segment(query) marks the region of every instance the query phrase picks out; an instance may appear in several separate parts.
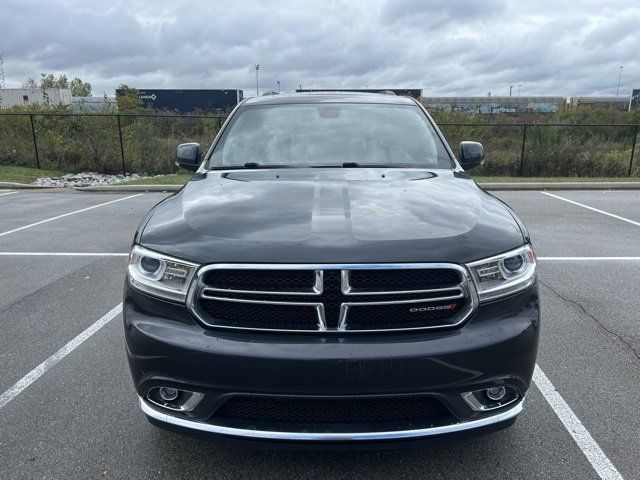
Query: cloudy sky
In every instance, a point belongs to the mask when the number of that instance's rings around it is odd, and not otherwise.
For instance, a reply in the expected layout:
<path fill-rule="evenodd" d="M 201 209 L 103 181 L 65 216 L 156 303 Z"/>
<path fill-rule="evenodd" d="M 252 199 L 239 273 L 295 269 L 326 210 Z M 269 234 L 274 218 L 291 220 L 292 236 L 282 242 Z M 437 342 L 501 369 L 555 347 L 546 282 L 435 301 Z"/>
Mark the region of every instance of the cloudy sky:
<path fill-rule="evenodd" d="M 425 0 L 335 0 L 321 1 L 289 0 L 249 1 L 239 0 L 149 1 L 2 0 L 0 23 L 0 43 L 4 48 L 4 67 L 7 87 L 19 87 L 28 76 L 38 78 L 41 72 L 63 73 L 89 81 L 98 95 L 105 91 L 110 95 L 121 82 L 137 88 L 242 88 L 247 96 L 255 94 L 255 63 L 260 64 L 260 90 L 274 89 L 278 79 L 284 92 L 302 87 L 365 88 L 422 88 L 425 96 L 458 95 L 507 95 L 510 83 L 524 95 L 615 95 L 620 65 L 624 66 L 620 91 L 627 96 L 632 88 L 640 88 L 640 1 L 582 1 Z"/>

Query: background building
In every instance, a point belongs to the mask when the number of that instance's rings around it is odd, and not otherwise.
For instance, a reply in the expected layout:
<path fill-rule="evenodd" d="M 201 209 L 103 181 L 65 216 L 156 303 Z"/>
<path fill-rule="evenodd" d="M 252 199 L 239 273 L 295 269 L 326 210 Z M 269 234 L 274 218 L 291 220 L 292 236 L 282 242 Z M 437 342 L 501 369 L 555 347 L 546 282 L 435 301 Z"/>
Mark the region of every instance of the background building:
<path fill-rule="evenodd" d="M 422 102 L 428 110 L 455 112 L 455 111 L 472 113 L 487 114 L 496 114 L 505 113 L 509 114 L 528 113 L 554 113 L 566 110 L 566 97 L 422 97 Z"/>
<path fill-rule="evenodd" d="M 28 106 L 40 104 L 59 105 L 70 105 L 72 101 L 71 89 L 55 89 L 23 88 L 17 89 L 0 89 L 0 108 L 11 108 L 17 106 Z"/>
<path fill-rule="evenodd" d="M 576 111 L 596 108 L 614 110 L 625 111 L 629 110 L 629 104 L 630 98 L 625 96 L 581 97 L 571 97 L 571 110 Z"/>
<path fill-rule="evenodd" d="M 243 98 L 243 90 L 203 89 L 138 89 L 138 95 L 145 107 L 157 110 L 164 110 L 175 111 L 181 113 L 190 113 L 198 111 L 205 113 L 222 113 L 227 112 L 234 108 Z M 116 92 L 116 100 L 124 93 L 119 88 Z"/>
<path fill-rule="evenodd" d="M 74 97 L 72 97 L 71 111 L 78 113 L 84 112 L 91 113 L 99 113 L 104 111 L 105 107 L 109 109 L 117 109 L 117 105 L 115 97 L 97 97 L 92 96 L 88 97 Z"/>
<path fill-rule="evenodd" d="M 419 100 L 422 94 L 422 89 L 397 89 L 389 88 L 387 89 L 296 89 L 296 92 L 356 92 L 375 93 L 392 92 L 400 96 L 409 96 Z"/>

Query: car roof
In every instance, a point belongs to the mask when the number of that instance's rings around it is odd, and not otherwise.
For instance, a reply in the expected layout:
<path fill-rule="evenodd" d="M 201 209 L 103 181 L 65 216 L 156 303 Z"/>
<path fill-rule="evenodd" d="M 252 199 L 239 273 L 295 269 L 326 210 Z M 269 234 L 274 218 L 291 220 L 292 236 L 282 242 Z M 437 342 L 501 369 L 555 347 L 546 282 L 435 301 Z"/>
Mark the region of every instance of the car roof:
<path fill-rule="evenodd" d="M 255 97 L 249 98 L 242 103 L 247 106 L 260 105 L 295 104 L 339 103 L 381 104 L 415 105 L 415 100 L 409 97 L 388 94 L 353 92 L 342 92 L 328 91 L 326 92 L 318 92 L 287 94 L 276 94 L 259 97 Z"/>

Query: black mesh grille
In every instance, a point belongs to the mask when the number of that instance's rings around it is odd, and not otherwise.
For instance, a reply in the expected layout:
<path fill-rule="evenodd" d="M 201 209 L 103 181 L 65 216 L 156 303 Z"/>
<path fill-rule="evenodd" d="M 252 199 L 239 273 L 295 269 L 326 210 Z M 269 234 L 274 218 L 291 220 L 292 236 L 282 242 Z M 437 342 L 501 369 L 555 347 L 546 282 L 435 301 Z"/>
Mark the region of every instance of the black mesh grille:
<path fill-rule="evenodd" d="M 205 275 L 203 289 L 204 295 L 236 300 L 259 301 L 267 303 L 234 302 L 199 298 L 199 310 L 209 325 L 251 328 L 317 331 L 319 322 L 317 309 L 309 304 L 305 306 L 268 303 L 273 302 L 322 304 L 326 330 L 333 331 L 340 329 L 341 304 L 350 303 L 346 321 L 346 330 L 353 331 L 363 330 L 415 328 L 440 326 L 445 327 L 457 323 L 460 312 L 469 305 L 464 298 L 454 298 L 463 296 L 463 291 L 460 287 L 461 276 L 456 269 L 424 269 L 354 270 L 350 271 L 352 285 L 357 289 L 374 293 L 364 295 L 344 294 L 342 290 L 342 271 L 334 269 L 323 270 L 322 294 L 314 294 L 310 291 L 315 281 L 315 270 L 212 270 Z M 432 288 L 447 289 L 443 291 L 422 293 L 375 293 L 381 291 L 420 290 Z M 223 289 L 259 290 L 273 293 L 243 293 L 207 290 L 211 286 Z M 364 306 L 357 303 L 404 301 L 419 300 L 415 302 L 401 304 Z M 437 301 L 429 300 L 444 297 L 455 297 L 450 300 Z M 276 293 L 282 291 L 307 293 L 290 294 Z"/>
<path fill-rule="evenodd" d="M 362 424 L 404 422 L 419 422 L 452 417 L 450 411 L 436 398 L 425 396 L 408 396 L 365 398 L 297 398 L 288 397 L 248 396 L 228 399 L 216 412 L 213 418 L 236 420 L 243 420 L 249 422 L 280 422 L 292 424 Z"/>
<path fill-rule="evenodd" d="M 244 303 L 205 299 L 201 299 L 200 304 L 202 309 L 210 317 L 208 321 L 218 326 L 273 329 L 300 330 L 318 330 L 318 317 L 315 308 L 311 306 L 283 305 Z"/>
<path fill-rule="evenodd" d="M 432 326 L 444 326 L 453 323 L 457 320 L 457 313 L 463 308 L 464 300 L 448 301 L 437 302 L 397 304 L 391 305 L 357 306 L 350 306 L 348 315 L 347 330 L 397 329 L 422 328 Z"/>
<path fill-rule="evenodd" d="M 421 290 L 435 288 L 445 288 L 455 286 L 461 282 L 461 277 L 458 271 L 451 269 L 386 269 L 382 270 L 352 270 L 349 274 L 349 282 L 351 287 L 358 290 L 375 291 L 388 291 Z"/>
<path fill-rule="evenodd" d="M 309 291 L 313 288 L 315 281 L 315 270 L 262 270 L 240 269 L 236 270 L 222 269 L 215 269 L 210 271 L 205 275 L 204 282 L 207 286 L 225 289 L 265 291 Z"/>

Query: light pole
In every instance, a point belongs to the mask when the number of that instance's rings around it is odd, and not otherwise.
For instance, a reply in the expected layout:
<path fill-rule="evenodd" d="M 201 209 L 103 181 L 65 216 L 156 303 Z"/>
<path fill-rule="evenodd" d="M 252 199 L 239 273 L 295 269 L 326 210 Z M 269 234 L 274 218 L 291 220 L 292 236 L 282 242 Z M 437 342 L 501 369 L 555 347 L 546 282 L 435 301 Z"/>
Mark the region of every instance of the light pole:
<path fill-rule="evenodd" d="M 619 94 L 620 85 L 621 81 L 621 76 L 623 68 L 623 66 L 620 66 L 619 69 L 619 76 L 618 80 L 616 96 L 620 95 Z"/>
<path fill-rule="evenodd" d="M 260 65 L 258 64 L 255 65 L 256 77 L 256 95 L 258 98 L 259 94 L 259 73 Z"/>
<path fill-rule="evenodd" d="M 280 82 L 281 81 L 277 80 L 278 92 L 279 93 L 281 92 L 280 87 Z"/>
<path fill-rule="evenodd" d="M 517 96 L 520 97 L 521 86 L 522 87 L 523 85 L 522 84 L 518 84 L 518 91 Z"/>
<path fill-rule="evenodd" d="M 509 96 L 511 99 L 512 95 L 512 90 L 514 86 L 515 85 L 509 85 Z"/>

